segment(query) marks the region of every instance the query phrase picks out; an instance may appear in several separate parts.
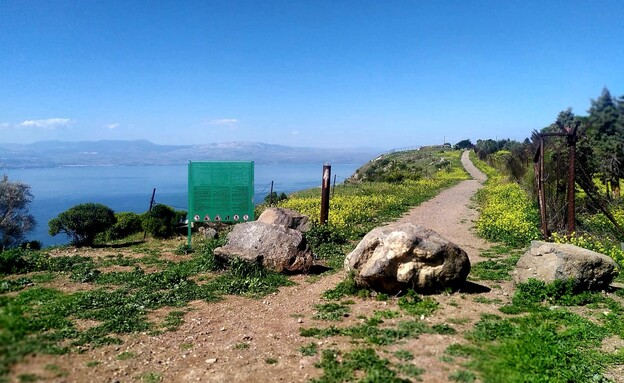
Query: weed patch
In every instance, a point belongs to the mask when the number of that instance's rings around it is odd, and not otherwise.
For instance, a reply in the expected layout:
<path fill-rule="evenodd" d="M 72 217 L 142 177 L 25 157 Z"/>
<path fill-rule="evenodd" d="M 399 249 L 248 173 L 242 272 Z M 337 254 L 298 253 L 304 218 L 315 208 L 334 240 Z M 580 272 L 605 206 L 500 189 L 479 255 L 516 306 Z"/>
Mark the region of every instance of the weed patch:
<path fill-rule="evenodd" d="M 333 303 L 327 303 L 323 304 L 318 304 L 314 306 L 318 313 L 313 316 L 313 319 L 321 320 L 334 321 L 341 321 L 344 317 L 349 315 L 350 308 L 341 304 Z"/>
<path fill-rule="evenodd" d="M 377 382 L 400 383 L 409 382 L 409 380 L 401 378 L 396 368 L 386 359 L 380 358 L 374 350 L 370 348 L 358 348 L 342 355 L 337 350 L 324 350 L 322 354 L 321 361 L 315 366 L 323 369 L 323 376 L 319 378 L 311 380 L 311 382 L 318 383 L 335 383 L 353 381 L 357 378 L 362 382 Z M 337 358 L 341 355 L 341 361 Z"/>
<path fill-rule="evenodd" d="M 398 302 L 398 306 L 403 310 L 408 313 L 412 315 L 419 316 L 428 316 L 432 314 L 439 308 L 439 304 L 431 297 L 427 297 L 423 298 L 419 297 L 417 293 L 413 290 L 409 290 L 407 294 L 399 298 Z"/>

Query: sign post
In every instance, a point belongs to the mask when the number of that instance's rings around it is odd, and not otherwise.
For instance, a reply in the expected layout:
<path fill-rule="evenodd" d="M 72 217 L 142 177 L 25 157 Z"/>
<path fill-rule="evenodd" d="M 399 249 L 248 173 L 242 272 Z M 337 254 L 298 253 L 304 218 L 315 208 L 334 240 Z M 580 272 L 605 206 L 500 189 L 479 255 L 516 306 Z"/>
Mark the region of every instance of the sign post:
<path fill-rule="evenodd" d="M 244 222 L 254 220 L 254 206 L 253 202 L 254 188 L 254 164 L 252 160 L 247 162 L 188 162 L 188 246 L 191 247 L 191 236 L 192 224 L 196 222 Z"/>

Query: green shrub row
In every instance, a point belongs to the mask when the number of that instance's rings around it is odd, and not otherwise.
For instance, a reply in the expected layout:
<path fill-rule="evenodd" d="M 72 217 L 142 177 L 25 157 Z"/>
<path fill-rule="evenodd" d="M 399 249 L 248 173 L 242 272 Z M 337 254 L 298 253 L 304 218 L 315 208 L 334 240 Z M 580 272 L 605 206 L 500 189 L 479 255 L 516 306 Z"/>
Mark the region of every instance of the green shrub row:
<path fill-rule="evenodd" d="M 78 204 L 49 221 L 49 233 L 53 236 L 64 232 L 69 238 L 72 244 L 78 246 L 91 246 L 96 242 L 103 242 L 119 240 L 143 231 L 156 238 L 169 238 L 175 235 L 181 222 L 186 218 L 187 213 L 183 211 L 177 211 L 168 206 L 161 204 L 156 204 L 148 213 L 140 214 L 129 212 L 114 213 L 112 209 L 104 205 L 95 203 Z"/>

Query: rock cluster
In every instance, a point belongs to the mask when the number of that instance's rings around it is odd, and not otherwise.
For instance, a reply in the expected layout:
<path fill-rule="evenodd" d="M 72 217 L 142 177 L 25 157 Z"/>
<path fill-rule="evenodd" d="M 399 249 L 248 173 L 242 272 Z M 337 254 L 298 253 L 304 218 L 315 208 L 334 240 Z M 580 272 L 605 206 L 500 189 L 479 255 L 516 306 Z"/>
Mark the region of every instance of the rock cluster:
<path fill-rule="evenodd" d="M 227 258 L 241 258 L 251 262 L 258 262 L 268 269 L 278 272 L 299 273 L 304 273 L 308 272 L 313 262 L 313 255 L 302 233 L 299 229 L 304 228 L 307 222 L 307 217 L 287 209 L 272 208 L 265 211 L 256 221 L 237 224 L 228 235 L 226 245 L 215 249 L 215 255 Z"/>

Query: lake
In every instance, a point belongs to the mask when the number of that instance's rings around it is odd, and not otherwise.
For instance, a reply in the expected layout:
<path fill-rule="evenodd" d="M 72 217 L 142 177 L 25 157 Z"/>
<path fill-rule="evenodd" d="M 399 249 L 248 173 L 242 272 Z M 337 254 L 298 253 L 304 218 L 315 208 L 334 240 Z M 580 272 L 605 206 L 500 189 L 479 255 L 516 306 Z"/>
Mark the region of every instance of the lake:
<path fill-rule="evenodd" d="M 188 165 L 176 166 L 124 166 L 92 167 L 88 166 L 22 169 L 2 169 L 1 172 L 7 174 L 11 181 L 20 181 L 30 185 L 34 199 L 30 206 L 30 212 L 37 221 L 37 228 L 27 236 L 29 240 L 37 240 L 48 246 L 68 243 L 67 237 L 62 234 L 53 237 L 48 234 L 48 221 L 69 208 L 81 203 L 91 202 L 104 204 L 117 212 L 126 211 L 140 213 L 147 211 L 149 207 L 152 189 L 156 188 L 155 202 L 168 205 L 178 210 L 186 210 L 188 205 L 187 188 Z M 297 191 L 320 186 L 322 174 L 322 163 L 316 164 L 255 164 L 254 177 L 254 203 L 260 203 L 269 192 L 271 181 L 274 181 L 274 191 L 287 194 Z M 338 184 L 353 174 L 362 164 L 332 164 L 332 181 L 335 174 Z"/>

